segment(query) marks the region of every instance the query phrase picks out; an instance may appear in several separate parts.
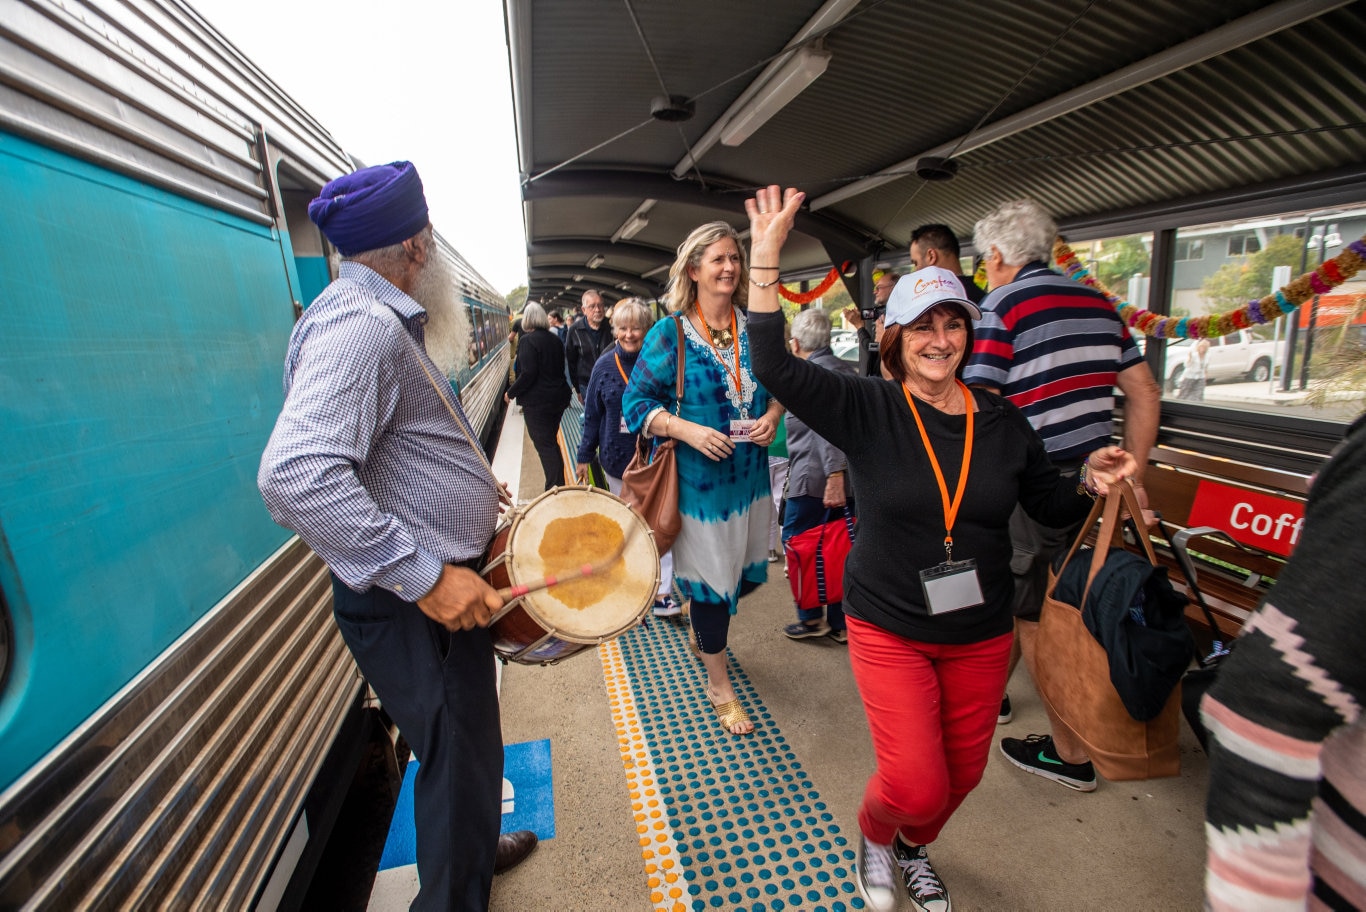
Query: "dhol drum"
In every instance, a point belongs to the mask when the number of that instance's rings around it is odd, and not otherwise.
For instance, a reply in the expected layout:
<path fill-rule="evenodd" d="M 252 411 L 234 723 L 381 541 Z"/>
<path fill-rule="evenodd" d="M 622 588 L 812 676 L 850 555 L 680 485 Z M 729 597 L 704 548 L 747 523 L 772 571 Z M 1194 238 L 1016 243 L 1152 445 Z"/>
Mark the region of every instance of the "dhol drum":
<path fill-rule="evenodd" d="M 569 576 L 578 568 L 606 558 L 626 542 L 622 558 L 591 576 L 569 580 L 510 600 L 490 624 L 495 651 L 502 659 L 529 665 L 548 665 L 611 639 L 638 625 L 655 598 L 660 578 L 659 557 L 648 525 L 619 498 L 601 489 L 582 485 L 554 488 L 506 516 L 496 529 L 480 574 L 497 589 L 530 584 L 549 576 Z"/>

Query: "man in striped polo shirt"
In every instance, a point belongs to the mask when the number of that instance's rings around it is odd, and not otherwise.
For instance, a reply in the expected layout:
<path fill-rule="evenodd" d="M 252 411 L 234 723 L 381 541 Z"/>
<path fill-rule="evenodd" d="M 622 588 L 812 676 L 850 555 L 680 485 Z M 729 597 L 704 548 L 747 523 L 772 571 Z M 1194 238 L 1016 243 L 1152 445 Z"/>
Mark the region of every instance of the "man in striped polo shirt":
<path fill-rule="evenodd" d="M 1157 433 L 1161 392 L 1124 323 L 1103 295 L 1048 268 L 1057 225 L 1033 200 L 1019 200 L 1002 205 L 975 224 L 974 243 L 984 260 L 990 292 L 980 305 L 984 316 L 976 327 L 974 350 L 964 373 L 965 382 L 998 392 L 1018 407 L 1043 439 L 1051 460 L 1066 473 L 1077 473 L 1086 454 L 1112 441 L 1115 385 L 1126 397 L 1123 445 L 1139 464 L 1134 484 L 1143 505 L 1142 474 Z M 1011 669 L 1021 652 L 1033 677 L 1037 663 L 1050 657 L 1035 655 L 1034 647 L 1049 565 L 1057 551 L 1069 544 L 1076 528 L 1062 530 L 1038 525 L 1017 506 L 1011 521 L 1017 649 Z M 1049 715 L 1054 734 L 1002 741 L 1001 750 L 1014 765 L 1082 792 L 1096 789 L 1095 771 L 1083 747 Z M 1010 720 L 1007 697 L 1002 704 L 1002 721 Z"/>

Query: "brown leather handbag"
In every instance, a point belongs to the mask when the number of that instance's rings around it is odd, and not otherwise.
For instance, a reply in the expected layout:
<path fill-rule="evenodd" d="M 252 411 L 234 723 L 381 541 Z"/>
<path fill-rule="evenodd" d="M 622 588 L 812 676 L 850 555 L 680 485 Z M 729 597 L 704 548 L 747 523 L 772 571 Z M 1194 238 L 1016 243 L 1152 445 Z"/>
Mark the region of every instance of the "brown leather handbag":
<path fill-rule="evenodd" d="M 661 555 L 668 551 L 680 532 L 682 523 L 679 507 L 679 485 L 674 438 L 649 438 L 643 432 L 637 436 L 635 454 L 622 475 L 621 499 L 638 512 L 653 532 L 656 548 Z M 674 414 L 680 410 L 684 387 L 684 337 L 680 313 L 674 316 L 678 339 L 677 374 Z"/>
<path fill-rule="evenodd" d="M 1081 607 L 1112 546 L 1123 547 L 1119 511 L 1124 505 L 1133 517 L 1142 517 L 1141 509 L 1129 483 L 1120 482 L 1107 498 L 1097 501 L 1061 566 L 1050 574 L 1036 638 L 1037 682 L 1041 696 L 1063 726 L 1083 743 L 1097 771 L 1109 780 L 1131 780 L 1179 775 L 1178 740 L 1182 705 L 1179 684 L 1155 717 L 1139 722 L 1130 715 L 1111 681 L 1110 664 L 1107 653 L 1083 622 Z M 1054 598 L 1059 578 L 1100 515 L 1101 523 L 1081 604 L 1074 606 Z M 1139 536 L 1148 562 L 1158 564 L 1147 534 Z"/>

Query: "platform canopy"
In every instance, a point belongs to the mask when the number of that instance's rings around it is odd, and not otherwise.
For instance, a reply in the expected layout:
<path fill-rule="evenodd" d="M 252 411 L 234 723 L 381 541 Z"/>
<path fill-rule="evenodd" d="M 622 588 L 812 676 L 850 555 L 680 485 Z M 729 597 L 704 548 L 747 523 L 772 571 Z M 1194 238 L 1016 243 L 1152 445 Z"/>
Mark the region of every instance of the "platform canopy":
<path fill-rule="evenodd" d="M 811 202 L 782 261 L 786 277 L 821 274 L 833 263 L 904 262 L 909 235 L 920 223 L 945 222 L 968 242 L 974 222 L 998 202 L 1025 196 L 1039 200 L 1071 231 L 1147 223 L 1280 192 L 1302 204 L 1334 200 L 1366 178 L 1366 2 L 1219 0 L 984 0 L 932 3 L 908 0 L 505 0 L 528 250 L 530 299 L 567 307 L 590 287 L 608 297 L 662 295 L 676 247 L 694 226 L 718 218 L 744 229 L 743 198 L 757 185 L 773 183 L 804 189 Z"/>

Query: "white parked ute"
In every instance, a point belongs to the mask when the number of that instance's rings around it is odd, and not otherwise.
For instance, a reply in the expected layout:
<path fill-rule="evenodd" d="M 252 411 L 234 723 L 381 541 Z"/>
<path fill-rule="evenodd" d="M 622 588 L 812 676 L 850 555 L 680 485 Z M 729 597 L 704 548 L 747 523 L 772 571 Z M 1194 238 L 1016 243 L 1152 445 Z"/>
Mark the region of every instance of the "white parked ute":
<path fill-rule="evenodd" d="M 1259 339 L 1248 330 L 1239 330 L 1229 335 L 1209 340 L 1206 365 L 1206 379 L 1209 383 L 1224 381 L 1247 381 L 1264 382 L 1270 378 L 1273 366 L 1278 367 L 1283 363 L 1286 343 Z M 1185 362 L 1194 342 L 1190 340 L 1182 340 L 1170 344 L 1166 350 L 1166 388 L 1173 392 L 1179 389 L 1184 372 Z"/>

